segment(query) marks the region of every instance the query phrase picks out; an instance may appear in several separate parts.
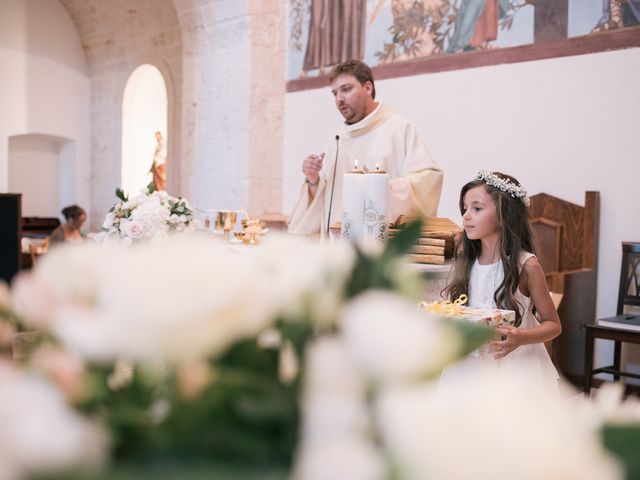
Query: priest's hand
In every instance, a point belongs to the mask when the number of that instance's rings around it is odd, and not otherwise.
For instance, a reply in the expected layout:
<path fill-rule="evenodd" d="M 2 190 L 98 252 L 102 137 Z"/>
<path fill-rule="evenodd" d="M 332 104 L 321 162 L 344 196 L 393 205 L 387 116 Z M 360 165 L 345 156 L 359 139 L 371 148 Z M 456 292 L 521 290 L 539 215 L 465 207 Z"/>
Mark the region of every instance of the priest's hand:
<path fill-rule="evenodd" d="M 314 154 L 309 155 L 304 161 L 302 168 L 303 173 L 306 178 L 308 183 L 312 186 L 317 186 L 320 176 L 320 172 L 322 168 L 325 154 L 323 153 L 318 155 Z"/>

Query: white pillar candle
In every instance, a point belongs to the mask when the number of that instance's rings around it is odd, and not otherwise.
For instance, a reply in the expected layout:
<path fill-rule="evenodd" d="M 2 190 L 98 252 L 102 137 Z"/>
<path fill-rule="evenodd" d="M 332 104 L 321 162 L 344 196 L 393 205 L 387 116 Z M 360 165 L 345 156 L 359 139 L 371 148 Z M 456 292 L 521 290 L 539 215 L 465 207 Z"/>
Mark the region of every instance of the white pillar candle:
<path fill-rule="evenodd" d="M 384 243 L 387 237 L 388 231 L 388 190 L 389 178 L 388 174 L 376 166 L 376 169 L 371 171 L 364 175 L 365 185 L 364 211 L 363 230 L 363 240 L 369 242 Z"/>
<path fill-rule="evenodd" d="M 363 228 L 365 185 L 365 176 L 363 172 L 357 169 L 357 162 L 353 170 L 344 174 L 343 179 L 343 189 L 342 196 L 343 212 L 341 230 L 341 237 L 346 240 L 355 241 L 362 235 Z"/>

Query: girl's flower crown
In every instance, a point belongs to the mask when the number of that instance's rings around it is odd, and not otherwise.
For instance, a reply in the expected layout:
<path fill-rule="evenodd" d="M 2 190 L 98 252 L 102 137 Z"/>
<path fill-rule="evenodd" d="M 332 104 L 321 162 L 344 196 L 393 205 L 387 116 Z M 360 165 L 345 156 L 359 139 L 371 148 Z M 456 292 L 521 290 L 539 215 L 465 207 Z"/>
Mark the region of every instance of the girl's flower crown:
<path fill-rule="evenodd" d="M 514 198 L 519 198 L 527 208 L 530 206 L 530 200 L 526 191 L 521 186 L 514 183 L 507 179 L 498 176 L 486 170 L 480 170 L 474 180 L 482 180 L 487 184 L 509 194 Z"/>

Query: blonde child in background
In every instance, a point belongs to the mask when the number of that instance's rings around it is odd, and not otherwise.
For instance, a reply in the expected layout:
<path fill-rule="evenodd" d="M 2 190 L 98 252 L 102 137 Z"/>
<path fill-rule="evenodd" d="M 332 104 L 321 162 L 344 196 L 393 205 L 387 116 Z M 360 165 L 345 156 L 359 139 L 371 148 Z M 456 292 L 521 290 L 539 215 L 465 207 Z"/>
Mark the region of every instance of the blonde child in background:
<path fill-rule="evenodd" d="M 474 180 L 463 186 L 460 195 L 459 205 L 463 220 L 463 232 L 456 252 L 452 280 L 444 290 L 445 297 L 452 301 L 467 294 L 469 306 L 515 310 L 515 325 L 497 326 L 496 339 L 490 343 L 486 353 L 474 352 L 466 359 L 445 369 L 440 380 L 441 385 L 449 379 L 477 366 L 496 369 L 498 373 L 518 366 L 535 380 L 547 382 L 557 388 L 558 375 L 543 343 L 560 335 L 562 329 L 558 315 L 547 287 L 544 273 L 534 253 L 532 237 L 528 214 L 529 199 L 526 192 L 515 178 L 498 172 L 480 171 Z"/>

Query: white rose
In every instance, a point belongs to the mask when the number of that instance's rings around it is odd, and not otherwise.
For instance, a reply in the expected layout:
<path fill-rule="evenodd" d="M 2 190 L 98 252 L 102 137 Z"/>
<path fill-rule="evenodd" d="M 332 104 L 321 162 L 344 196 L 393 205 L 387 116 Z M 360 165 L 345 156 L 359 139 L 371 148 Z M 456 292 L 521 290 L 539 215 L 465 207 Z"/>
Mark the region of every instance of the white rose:
<path fill-rule="evenodd" d="M 384 466 L 380 455 L 374 446 L 370 436 L 371 426 L 369 421 L 364 382 L 356 370 L 342 341 L 335 337 L 324 337 L 310 345 L 307 350 L 304 389 L 302 399 L 302 433 L 296 457 L 293 478 L 301 480 L 329 479 L 340 478 L 371 480 L 384 478 Z"/>
<path fill-rule="evenodd" d="M 135 221 L 131 221 L 127 224 L 125 232 L 126 236 L 135 240 L 144 237 L 144 228 Z"/>
<path fill-rule="evenodd" d="M 105 229 L 111 229 L 113 226 L 115 215 L 113 212 L 109 212 L 106 216 L 104 222 L 102 226 Z"/>
<path fill-rule="evenodd" d="M 161 199 L 161 200 L 166 201 L 170 199 L 174 199 L 174 197 L 172 197 L 165 191 L 155 191 L 154 194 L 155 195 Z"/>
<path fill-rule="evenodd" d="M 581 397 L 580 401 L 577 406 L 577 410 L 585 423 L 592 426 L 595 431 L 600 428 L 605 424 L 614 424 L 621 425 L 625 424 L 634 425 L 640 425 L 640 400 L 636 397 L 631 396 L 624 398 L 625 385 L 619 382 L 606 382 L 590 397 Z"/>
<path fill-rule="evenodd" d="M 343 336 L 348 349 L 358 366 L 372 379 L 409 379 L 436 373 L 446 364 L 457 357 L 460 347 L 460 339 L 450 330 L 442 327 L 438 319 L 428 316 L 417 310 L 414 304 L 395 294 L 385 291 L 369 291 L 359 296 L 343 309 L 342 318 Z"/>
<path fill-rule="evenodd" d="M 360 480 L 381 480 L 387 478 L 381 453 L 374 447 L 371 439 L 357 435 L 346 435 L 333 439 L 303 440 L 299 450 L 296 455 L 293 476 L 293 480 L 318 480 L 337 479 Z"/>
<path fill-rule="evenodd" d="M 60 392 L 51 384 L 35 376 L 29 376 L 1 365 L 0 370 L 0 382 L 3 388 L 0 397 L 0 441 L 0 477 L 5 478 L 25 478 L 40 474 L 70 471 L 82 466 L 97 467 L 104 463 L 106 451 L 106 438 L 103 432 L 94 424 L 81 417 L 69 408 Z"/>
<path fill-rule="evenodd" d="M 219 353 L 240 338 L 256 334 L 264 329 L 275 316 L 274 296 L 268 271 L 257 268 L 248 257 L 230 254 L 226 245 L 218 245 L 205 238 L 169 238 L 164 241 L 155 241 L 156 236 L 143 248 L 115 248 L 108 250 L 95 250 L 92 258 L 82 260 L 99 269 L 98 282 L 92 296 L 94 303 L 89 308 L 53 310 L 53 329 L 65 345 L 88 358 L 109 361 L 121 357 L 144 361 L 161 359 L 172 363 Z M 65 269 L 71 273 L 76 271 L 76 261 L 68 257 Z M 132 241 L 129 236 L 122 241 Z"/>
<path fill-rule="evenodd" d="M 446 387 L 431 385 L 395 386 L 384 389 L 377 405 L 377 423 L 397 469 L 398 478 L 412 480 L 425 479 L 452 479 L 533 480 L 544 479 L 619 480 L 623 477 L 620 465 L 603 447 L 597 433 L 582 423 L 571 403 L 561 397 L 557 391 L 535 381 L 526 368 L 519 372 L 514 365 L 512 371 L 502 370 L 499 376 L 495 369 L 469 369 L 455 381 L 448 382 Z"/>
<path fill-rule="evenodd" d="M 343 301 L 345 283 L 352 270 L 355 259 L 355 254 L 351 246 L 344 242 L 319 244 L 304 238 L 271 234 L 265 237 L 263 245 L 252 254 L 255 262 L 272 272 L 273 286 L 284 316 L 290 319 L 301 319 L 308 314 L 314 323 L 325 326 L 336 322 L 337 313 Z"/>
<path fill-rule="evenodd" d="M 121 237 L 125 237 L 129 222 L 132 221 L 127 218 L 121 218 L 119 223 L 119 227 L 118 227 L 120 234 Z"/>

